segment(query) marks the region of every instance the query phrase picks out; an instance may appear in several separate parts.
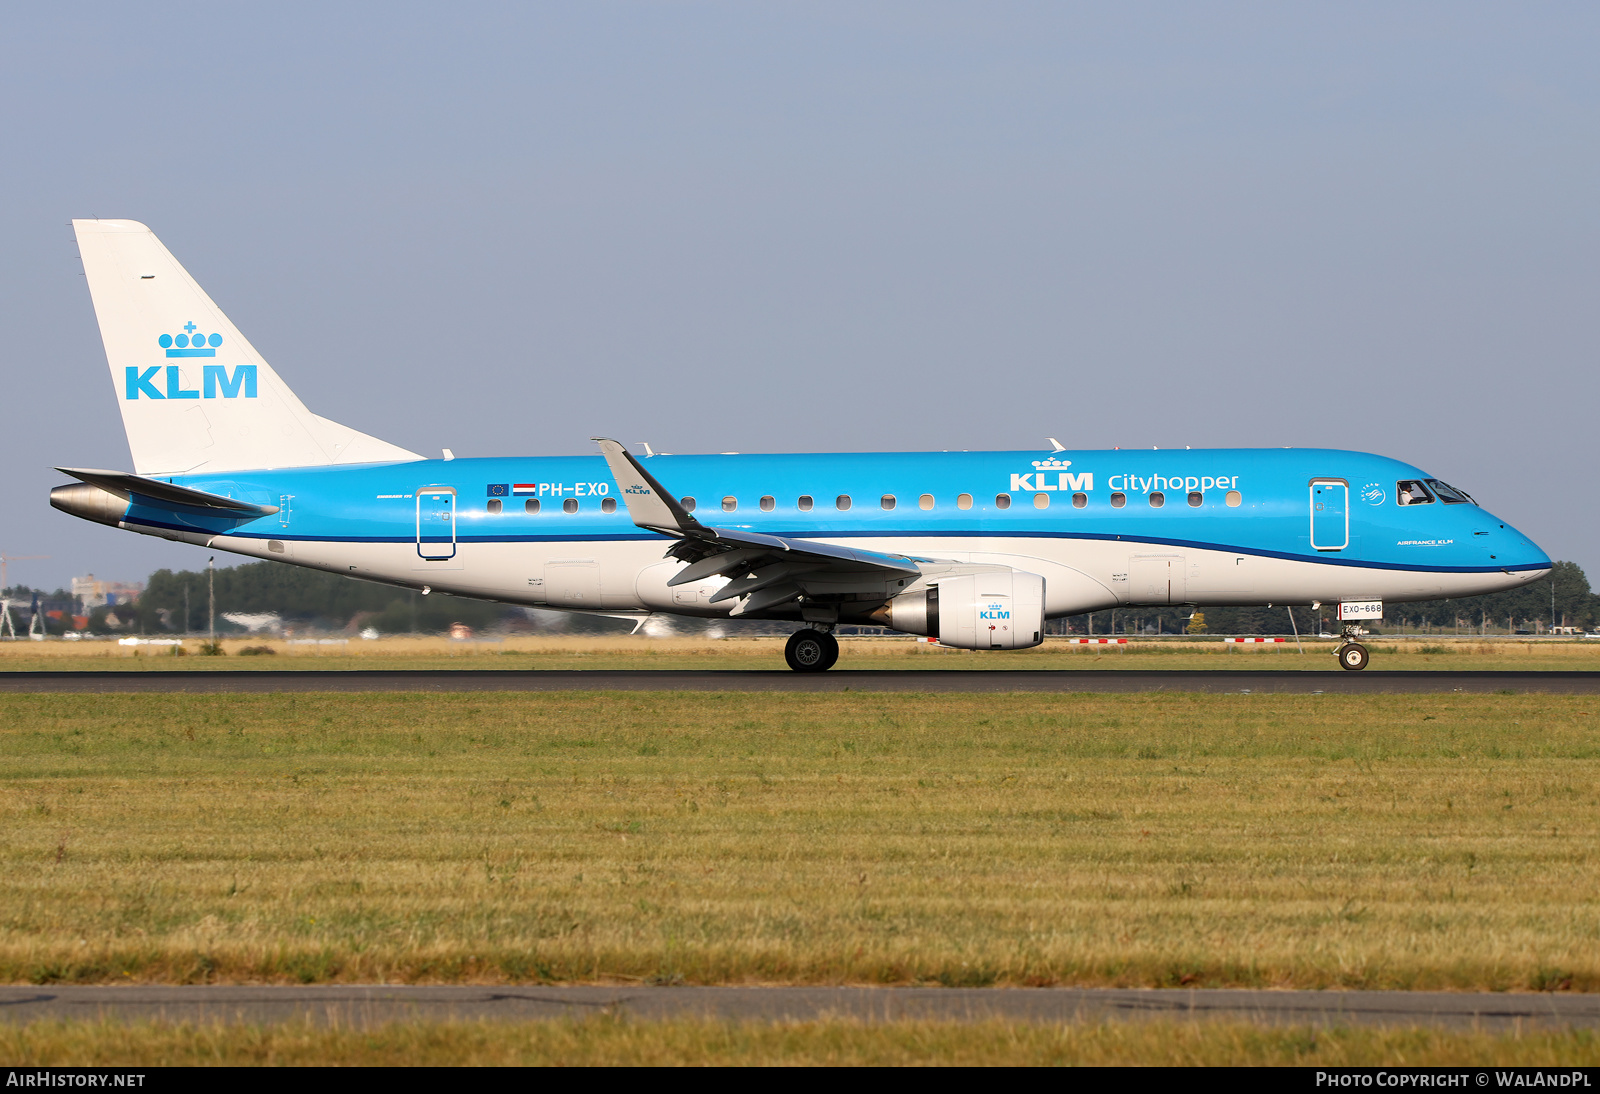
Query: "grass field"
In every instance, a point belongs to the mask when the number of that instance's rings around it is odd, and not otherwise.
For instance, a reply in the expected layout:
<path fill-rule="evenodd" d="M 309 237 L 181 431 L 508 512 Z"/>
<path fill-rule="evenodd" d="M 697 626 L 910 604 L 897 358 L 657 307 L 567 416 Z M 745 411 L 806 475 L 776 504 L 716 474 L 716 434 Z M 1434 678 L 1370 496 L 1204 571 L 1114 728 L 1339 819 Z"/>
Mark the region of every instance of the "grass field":
<path fill-rule="evenodd" d="M 123 647 L 111 642 L 0 642 L 0 671 L 94 670 L 385 669 L 607 669 L 784 670 L 783 638 L 684 638 L 540 636 L 458 643 L 445 638 L 354 639 L 343 645 L 291 645 L 280 639 L 232 639 L 223 641 L 224 657 L 198 656 L 202 640 L 190 640 L 184 656 L 173 656 L 170 647 Z M 1055 638 L 1031 650 L 998 653 L 952 650 L 906 639 L 846 638 L 836 672 L 865 669 L 1168 669 L 1333 670 L 1332 641 L 1305 641 L 1303 656 L 1294 643 L 1232 646 L 1218 638 L 1133 640 L 1123 646 L 1082 646 Z M 1377 636 L 1367 640 L 1374 669 L 1600 670 L 1600 642 L 1572 639 L 1509 640 Z M 240 656 L 241 649 L 268 646 L 276 652 L 269 656 Z"/>
<path fill-rule="evenodd" d="M 0 695 L 0 980 L 8 982 L 538 982 L 1202 985 L 1600 990 L 1600 879 L 1595 872 L 1600 766 L 1594 699 L 1556 696 L 972 695 L 585 693 L 525 695 Z"/>
<path fill-rule="evenodd" d="M 905 1021 L 876 1026 L 840 1021 L 800 1023 L 738 1023 L 688 1020 L 637 1022 L 603 1018 L 511 1024 L 480 1023 L 397 1024 L 370 1030 L 327 1029 L 304 1024 L 265 1027 L 152 1024 L 38 1023 L 24 1027 L 0 1027 L 0 1056 L 12 1066 L 315 1065 L 419 1066 L 468 1065 L 673 1065 L 715 1063 L 727 1065 L 1076 1065 L 1453 1066 L 1595 1066 L 1600 1063 L 1600 1039 L 1588 1031 L 1494 1035 L 1423 1030 L 1264 1028 L 1247 1024 L 1146 1022 L 1079 1026 L 1042 1026 L 993 1022 L 969 1024 Z"/>

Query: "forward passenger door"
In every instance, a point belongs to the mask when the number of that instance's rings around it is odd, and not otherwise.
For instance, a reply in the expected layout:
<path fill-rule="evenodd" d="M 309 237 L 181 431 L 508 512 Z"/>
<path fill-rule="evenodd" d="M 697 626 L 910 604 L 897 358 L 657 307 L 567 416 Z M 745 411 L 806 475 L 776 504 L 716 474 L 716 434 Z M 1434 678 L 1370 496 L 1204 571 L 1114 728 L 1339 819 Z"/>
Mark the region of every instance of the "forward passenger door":
<path fill-rule="evenodd" d="M 1312 548 L 1318 551 L 1337 551 L 1349 546 L 1349 528 L 1348 483 L 1344 479 L 1313 479 L 1310 484 L 1310 541 Z"/>

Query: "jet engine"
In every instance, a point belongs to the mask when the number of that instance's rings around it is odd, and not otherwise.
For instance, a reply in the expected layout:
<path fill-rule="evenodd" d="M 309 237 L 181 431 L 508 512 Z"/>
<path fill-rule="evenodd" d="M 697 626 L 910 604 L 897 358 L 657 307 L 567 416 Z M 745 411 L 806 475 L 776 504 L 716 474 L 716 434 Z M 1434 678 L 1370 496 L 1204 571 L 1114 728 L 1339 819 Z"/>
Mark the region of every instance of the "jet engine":
<path fill-rule="evenodd" d="M 1021 649 L 1041 644 L 1044 630 L 1045 578 L 1022 570 L 995 570 L 937 578 L 936 583 L 896 596 L 872 614 L 874 619 L 902 632 L 935 636 L 942 645 L 965 649 Z"/>

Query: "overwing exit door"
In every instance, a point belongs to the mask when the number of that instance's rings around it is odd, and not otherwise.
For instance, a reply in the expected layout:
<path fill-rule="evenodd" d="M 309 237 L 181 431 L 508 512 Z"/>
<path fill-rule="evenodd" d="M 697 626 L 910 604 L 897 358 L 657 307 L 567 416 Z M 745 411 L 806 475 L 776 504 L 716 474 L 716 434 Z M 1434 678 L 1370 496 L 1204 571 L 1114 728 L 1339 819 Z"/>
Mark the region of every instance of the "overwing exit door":
<path fill-rule="evenodd" d="M 429 560 L 446 560 L 454 558 L 456 551 L 456 532 L 455 491 L 451 488 L 419 488 L 416 495 L 417 531 L 417 552 L 421 558 Z"/>
<path fill-rule="evenodd" d="M 1310 541 L 1313 548 L 1320 551 L 1343 550 L 1349 544 L 1349 530 L 1348 483 L 1341 479 L 1321 479 L 1310 482 Z"/>

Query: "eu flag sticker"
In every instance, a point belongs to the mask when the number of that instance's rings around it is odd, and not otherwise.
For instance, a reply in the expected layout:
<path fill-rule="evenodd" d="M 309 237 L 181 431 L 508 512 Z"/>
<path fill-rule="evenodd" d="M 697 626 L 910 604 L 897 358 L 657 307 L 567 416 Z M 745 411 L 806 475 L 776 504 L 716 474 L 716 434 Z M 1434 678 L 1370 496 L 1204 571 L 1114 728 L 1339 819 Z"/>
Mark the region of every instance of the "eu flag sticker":
<path fill-rule="evenodd" d="M 510 488 L 509 484 L 489 484 L 487 487 L 487 496 L 492 498 L 509 496 L 510 492 Z"/>

